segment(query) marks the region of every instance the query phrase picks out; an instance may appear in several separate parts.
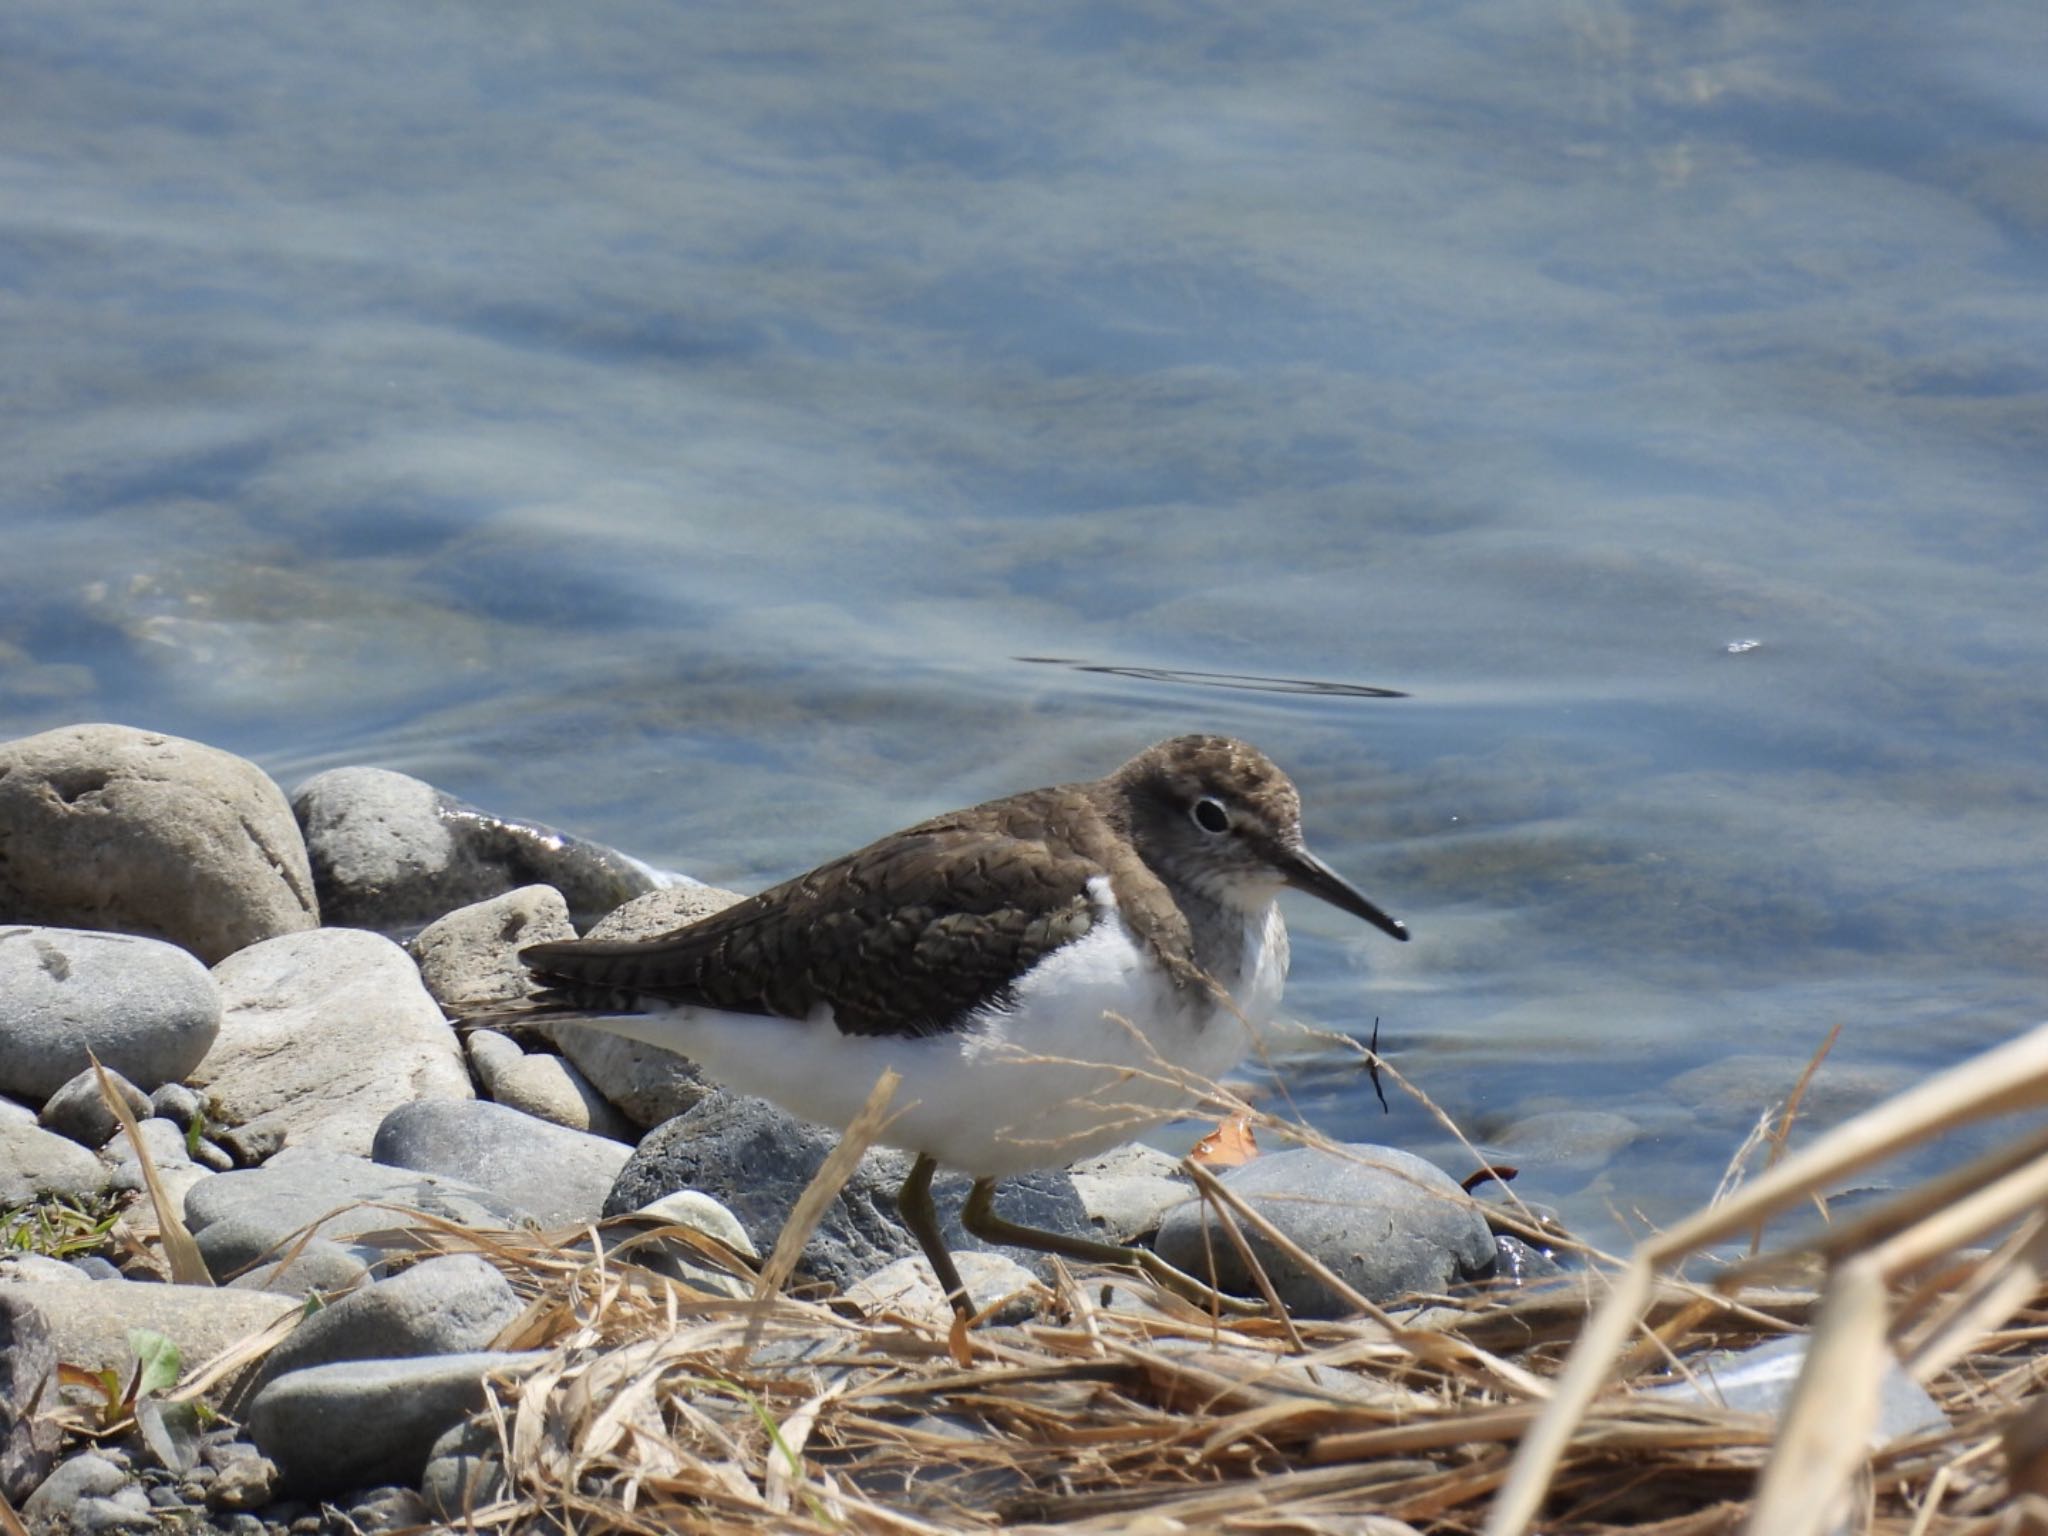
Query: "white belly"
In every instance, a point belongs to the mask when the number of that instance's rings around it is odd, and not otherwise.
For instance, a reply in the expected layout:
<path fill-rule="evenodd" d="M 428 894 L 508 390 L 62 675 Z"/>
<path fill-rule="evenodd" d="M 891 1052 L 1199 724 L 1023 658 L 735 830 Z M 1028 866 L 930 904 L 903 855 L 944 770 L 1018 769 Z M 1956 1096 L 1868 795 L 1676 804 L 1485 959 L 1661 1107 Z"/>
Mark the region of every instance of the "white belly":
<path fill-rule="evenodd" d="M 1084 938 L 1051 954 L 1016 984 L 1013 1007 L 983 1010 L 964 1029 L 922 1038 L 843 1035 L 825 1010 L 802 1021 L 684 1008 L 590 1019 L 598 1027 L 682 1053 L 728 1087 L 769 1099 L 807 1120 L 836 1128 L 850 1123 L 887 1067 L 902 1075 L 891 1105 L 897 1115 L 879 1140 L 981 1177 L 1003 1177 L 1035 1167 L 1060 1166 L 1132 1138 L 1150 1124 L 1187 1111 L 1210 1083 L 1240 1062 L 1277 1006 L 1287 965 L 1287 941 L 1277 908 L 1247 922 L 1245 964 L 1232 1007 L 1178 993 L 1134 940 L 1111 904 Z"/>

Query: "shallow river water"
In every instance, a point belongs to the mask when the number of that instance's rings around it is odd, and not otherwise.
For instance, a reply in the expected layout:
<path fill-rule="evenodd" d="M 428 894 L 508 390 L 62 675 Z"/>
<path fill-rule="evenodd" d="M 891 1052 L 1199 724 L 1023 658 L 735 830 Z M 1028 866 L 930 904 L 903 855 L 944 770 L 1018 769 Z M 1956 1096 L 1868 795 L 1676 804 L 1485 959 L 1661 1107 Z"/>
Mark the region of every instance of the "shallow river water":
<path fill-rule="evenodd" d="M 766 883 L 941 807 L 1105 769 L 1160 735 L 1214 729 L 1255 739 L 1296 775 L 1314 845 L 1416 932 L 1406 948 L 1300 901 L 1290 1011 L 1326 1031 L 1366 1036 L 1581 1228 L 1610 1243 L 1703 1199 L 1750 1124 L 1840 1023 L 1807 1125 L 1822 1125 L 2042 1015 L 2048 652 L 2042 499 L 2048 460 L 2048 35 L 2027 0 L 1810 7 L 1726 4 L 802 5 L 13 4 L 0 17 L 0 736 L 102 718 L 193 736 L 252 756 L 287 785 L 336 763 L 379 763 L 724 884 Z M 1323 1129 L 1470 1163 L 1408 1099 L 1383 1114 L 1351 1055 L 1325 1046 L 1278 1057 L 1264 1091 Z"/>

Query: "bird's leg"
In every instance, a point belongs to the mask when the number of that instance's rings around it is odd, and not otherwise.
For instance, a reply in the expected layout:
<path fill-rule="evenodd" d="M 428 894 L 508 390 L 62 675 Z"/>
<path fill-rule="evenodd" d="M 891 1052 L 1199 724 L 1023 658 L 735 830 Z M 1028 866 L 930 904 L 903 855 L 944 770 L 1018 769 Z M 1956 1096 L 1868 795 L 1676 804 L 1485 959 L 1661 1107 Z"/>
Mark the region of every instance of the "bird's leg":
<path fill-rule="evenodd" d="M 1047 1252 L 1078 1261 L 1139 1269 L 1171 1291 L 1198 1306 L 1217 1308 L 1226 1313 L 1242 1315 L 1265 1312 L 1264 1304 L 1228 1295 L 1180 1271 L 1150 1250 L 1064 1234 L 1011 1222 L 997 1213 L 993 1206 L 994 1179 L 977 1179 L 963 1205 L 961 1223 L 970 1234 L 986 1242 Z"/>
<path fill-rule="evenodd" d="M 919 1242 L 950 1304 L 960 1317 L 972 1320 L 975 1310 L 941 1234 L 931 1193 L 931 1185 L 937 1164 L 931 1156 L 919 1154 L 897 1193 L 898 1208 L 901 1218 Z"/>

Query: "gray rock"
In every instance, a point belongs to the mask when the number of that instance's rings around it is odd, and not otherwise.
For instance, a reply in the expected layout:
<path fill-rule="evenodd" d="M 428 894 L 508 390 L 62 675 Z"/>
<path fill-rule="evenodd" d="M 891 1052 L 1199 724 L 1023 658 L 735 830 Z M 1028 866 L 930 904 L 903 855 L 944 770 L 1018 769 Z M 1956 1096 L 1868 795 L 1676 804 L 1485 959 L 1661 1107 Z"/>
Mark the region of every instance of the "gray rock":
<path fill-rule="evenodd" d="M 632 1155 L 606 1202 L 605 1215 L 628 1213 L 676 1190 L 691 1189 L 710 1195 L 736 1215 L 762 1253 L 770 1252 L 796 1200 L 838 1140 L 838 1133 L 803 1123 L 766 1101 L 719 1090 L 687 1113 L 652 1132 Z M 873 1148 L 859 1164 L 813 1232 L 797 1275 L 842 1290 L 896 1259 L 922 1251 L 896 1215 L 896 1192 L 911 1163 L 905 1153 Z M 997 1207 L 1010 1220 L 1079 1236 L 1094 1232 L 1069 1175 L 1048 1169 L 1006 1181 L 998 1188 Z M 947 1173 L 933 1182 L 945 1240 L 958 1252 L 985 1248 L 960 1228 L 957 1213 L 971 1180 Z M 1047 1263 L 1043 1254 L 1011 1252 L 1026 1267 Z"/>
<path fill-rule="evenodd" d="M 261 1261 L 279 1257 L 302 1230 L 317 1225 L 317 1235 L 337 1242 L 363 1262 L 375 1264 L 382 1256 L 376 1248 L 346 1243 L 348 1238 L 405 1225 L 404 1211 L 422 1211 L 456 1224 L 481 1229 L 511 1229 L 533 1220 L 529 1213 L 492 1193 L 463 1181 L 390 1167 L 361 1158 L 310 1148 L 289 1148 L 262 1168 L 217 1175 L 189 1193 L 184 1213 L 213 1274 L 223 1279 Z"/>
<path fill-rule="evenodd" d="M 142 1143 L 159 1170 L 191 1164 L 184 1133 L 172 1122 L 166 1119 L 152 1117 L 138 1121 L 136 1128 Z M 125 1132 L 101 1149 L 101 1160 L 115 1168 L 134 1164 L 138 1160 L 133 1140 Z"/>
<path fill-rule="evenodd" d="M 366 1258 L 339 1243 L 315 1236 L 301 1244 L 293 1243 L 288 1258 L 261 1263 L 234 1275 L 227 1283 L 233 1287 L 302 1297 L 315 1293 L 331 1296 L 354 1289 L 368 1277 L 371 1268 Z"/>
<path fill-rule="evenodd" d="M 638 1141 L 638 1128 L 608 1102 L 593 1084 L 561 1056 L 525 1053 L 511 1038 L 485 1028 L 470 1032 L 466 1043 L 472 1070 L 491 1100 L 540 1120 L 624 1142 Z"/>
<path fill-rule="evenodd" d="M 1496 1283 L 1517 1286 L 1529 1285 L 1552 1279 L 1568 1272 L 1549 1250 L 1537 1248 L 1515 1234 L 1496 1231 L 1493 1235 L 1496 1249 L 1496 1261 L 1491 1279 Z"/>
<path fill-rule="evenodd" d="M 186 1081 L 208 1089 L 222 1117 L 236 1128 L 223 1136 L 241 1152 L 251 1136 L 351 1153 L 368 1153 L 378 1123 L 396 1106 L 422 1099 L 471 1099 L 473 1092 L 454 1032 L 422 985 L 412 961 L 397 945 L 379 935 L 346 929 L 322 929 L 257 944 L 225 960 L 214 972 L 225 1004 L 219 1038 Z"/>
<path fill-rule="evenodd" d="M 255 764 L 202 744 L 118 725 L 80 725 L 0 744 L 0 920 L 113 930 L 166 938 L 212 963 L 253 942 L 317 925 L 319 915 L 305 849 L 281 790 Z"/>
<path fill-rule="evenodd" d="M 132 1485 L 130 1472 L 106 1457 L 89 1451 L 66 1459 L 24 1502 L 19 1513 L 31 1530 L 63 1529 L 71 1527 L 74 1509 L 83 1499 L 108 1497 Z"/>
<path fill-rule="evenodd" d="M 212 1171 L 194 1164 L 187 1150 L 185 1135 L 170 1121 L 154 1117 L 139 1122 L 137 1129 L 158 1173 L 159 1183 L 181 1208 L 186 1193 L 201 1180 L 212 1177 Z M 125 1133 L 106 1144 L 98 1156 L 110 1168 L 109 1189 L 114 1192 L 144 1192 L 148 1186 L 132 1141 Z"/>
<path fill-rule="evenodd" d="M 264 1361 L 246 1394 L 291 1371 L 348 1360 L 389 1359 L 462 1353 L 487 1349 L 503 1327 L 519 1314 L 522 1305 L 509 1283 L 492 1265 L 474 1254 L 429 1258 L 380 1283 L 366 1285 L 306 1318 Z"/>
<path fill-rule="evenodd" d="M 379 1162 L 423 1172 L 470 1177 L 551 1225 L 594 1220 L 602 1211 L 611 1188 L 633 1150 L 623 1143 L 554 1125 L 493 1103 L 418 1101 L 393 1109 L 377 1130 L 372 1153 Z"/>
<path fill-rule="evenodd" d="M 406 775 L 372 767 L 343 767 L 321 773 L 300 787 L 292 801 L 305 837 L 326 922 L 395 932 L 412 930 L 456 909 L 526 885 L 541 884 L 557 888 L 578 920 L 587 922 L 660 883 L 653 871 L 620 853 L 534 823 L 499 817 L 461 802 L 429 784 Z"/>
<path fill-rule="evenodd" d="M 558 1021 L 548 1024 L 547 1034 L 566 1058 L 637 1127 L 652 1128 L 689 1111 L 714 1088 L 694 1064 L 676 1054 L 585 1025 Z M 623 905 L 592 927 L 589 937 L 601 939 L 640 939 L 675 931 L 744 899 L 741 894 L 708 885 L 685 884 L 654 891 Z"/>
<path fill-rule="evenodd" d="M 671 1236 L 664 1241 L 657 1235 L 665 1228 L 682 1227 L 707 1236 L 758 1265 L 760 1252 L 737 1218 L 720 1203 L 699 1191 L 682 1189 L 629 1213 L 619 1226 L 606 1226 L 607 1252 L 696 1288 L 740 1300 L 751 1295 L 753 1287 L 746 1278 L 718 1265 L 686 1242 Z"/>
<path fill-rule="evenodd" d="M 577 936 L 564 897 L 550 885 L 528 885 L 448 913 L 423 929 L 409 945 L 429 992 L 452 1012 L 476 1011 L 485 1005 L 521 999 L 532 990 L 530 974 L 518 958 L 520 947 Z"/>
<path fill-rule="evenodd" d="M 847 1287 L 841 1299 L 872 1321 L 892 1315 L 906 1318 L 943 1333 L 948 1328 L 954 1313 L 927 1261 L 921 1254 L 898 1259 Z M 978 1308 L 987 1309 L 1006 1297 L 1016 1298 L 994 1318 L 999 1324 L 1026 1320 L 1035 1310 L 1035 1299 L 1040 1290 L 1036 1276 L 1002 1253 L 962 1252 L 955 1256 L 960 1278 Z"/>
<path fill-rule="evenodd" d="M 548 1357 L 542 1354 L 492 1352 L 393 1360 L 351 1361 L 309 1368 L 274 1379 L 251 1402 L 246 1424 L 252 1440 L 279 1465 L 286 1492 L 303 1499 L 384 1483 L 417 1484 L 431 1447 L 442 1433 L 485 1404 L 487 1376 L 518 1372 Z"/>
<path fill-rule="evenodd" d="M 1776 1338 L 1740 1351 L 1722 1351 L 1686 1361 L 1689 1377 L 1642 1390 L 1641 1396 L 1677 1402 L 1710 1402 L 1737 1411 L 1780 1416 L 1803 1368 L 1810 1339 L 1803 1334 Z M 1877 1416 L 1869 1440 L 1873 1448 L 1905 1435 L 1949 1427 L 1949 1420 L 1937 1402 L 1887 1353 L 1878 1392 Z"/>
<path fill-rule="evenodd" d="M 121 1124 L 100 1090 L 97 1074 L 88 1066 L 57 1089 L 44 1104 L 38 1122 L 46 1129 L 65 1136 L 94 1150 L 106 1144 L 119 1129 Z M 151 1098 L 111 1067 L 106 1072 L 113 1089 L 136 1119 L 150 1116 Z"/>
<path fill-rule="evenodd" d="M 158 1181 L 170 1201 L 179 1204 L 194 1186 L 216 1175 L 209 1169 L 187 1162 L 158 1170 Z M 120 1163 L 111 1172 L 108 1185 L 109 1191 L 116 1194 L 145 1192 L 147 1186 L 138 1161 Z"/>
<path fill-rule="evenodd" d="M 1522 1116 L 1489 1140 L 1483 1150 L 1498 1154 L 1497 1160 L 1524 1168 L 1545 1167 L 1590 1172 L 1604 1166 L 1643 1134 L 1642 1126 L 1628 1117 L 1604 1111 L 1558 1110 Z"/>
<path fill-rule="evenodd" d="M 8 1280 L 0 1292 L 32 1304 L 46 1319 L 57 1355 L 63 1361 L 95 1371 L 109 1367 L 126 1370 L 134 1363 L 127 1330 L 144 1329 L 166 1335 L 177 1343 L 188 1370 L 264 1328 L 299 1304 L 291 1298 L 256 1292 L 126 1280 L 45 1280 L 39 1278 Z"/>
<path fill-rule="evenodd" d="M 1809 1065 L 1805 1057 L 1733 1052 L 1672 1077 L 1661 1090 L 1670 1100 L 1697 1111 L 1705 1125 L 1748 1129 L 1764 1111 L 1784 1103 Z M 1815 1072 L 1801 1101 L 1800 1124 L 1808 1130 L 1833 1124 L 1919 1083 L 1924 1074 L 1908 1065 L 1850 1061 L 1832 1056 Z"/>
<path fill-rule="evenodd" d="M 1369 1299 L 1384 1303 L 1415 1292 L 1437 1292 L 1491 1274 L 1496 1251 L 1481 1209 L 1450 1176 L 1425 1160 L 1398 1149 L 1360 1144 L 1347 1157 L 1303 1147 L 1268 1153 L 1223 1174 L 1221 1181 L 1296 1243 Z M 1192 1200 L 1167 1214 L 1154 1245 L 1162 1257 L 1189 1273 L 1206 1278 L 1212 1262 L 1222 1288 L 1244 1296 L 1258 1293 L 1234 1247 L 1201 1200 Z M 1243 1233 L 1288 1309 L 1303 1318 L 1345 1316 L 1345 1306 L 1322 1284 L 1247 1225 Z"/>
<path fill-rule="evenodd" d="M 195 1090 L 179 1082 L 166 1082 L 149 1095 L 149 1112 L 159 1117 L 171 1120 L 182 1130 L 190 1130 L 195 1123 L 205 1125 L 207 1116 L 204 1097 Z"/>
<path fill-rule="evenodd" d="M 148 1533 L 160 1530 L 159 1516 L 148 1495 L 140 1486 L 130 1485 L 108 1496 L 80 1498 L 70 1514 L 70 1527 L 79 1536 L 115 1536 L 119 1533 Z"/>
<path fill-rule="evenodd" d="M 116 1266 L 100 1255 L 86 1254 L 64 1261 L 67 1266 L 89 1281 L 116 1280 L 125 1278 Z"/>
<path fill-rule="evenodd" d="M 1191 1197 L 1193 1186 L 1177 1174 L 1177 1160 L 1155 1148 L 1131 1142 L 1075 1164 L 1070 1169 L 1077 1192 L 1091 1220 L 1108 1240 L 1127 1243 L 1155 1232 L 1166 1212 Z"/>
<path fill-rule="evenodd" d="M 277 1465 L 252 1445 L 237 1440 L 218 1446 L 209 1445 L 203 1453 L 219 1470 L 205 1494 L 209 1508 L 220 1511 L 234 1511 L 258 1509 L 268 1504 L 275 1495 L 279 1477 Z"/>
<path fill-rule="evenodd" d="M 463 1521 L 465 1516 L 498 1500 L 509 1491 L 503 1470 L 502 1447 L 496 1427 L 487 1419 L 470 1419 L 448 1430 L 433 1445 L 419 1485 L 430 1516 L 453 1525 Z"/>
<path fill-rule="evenodd" d="M 423 1528 L 431 1515 L 422 1494 L 410 1487 L 385 1487 L 372 1490 L 354 1499 L 347 1509 L 346 1518 L 354 1530 L 369 1536 L 373 1533 Z"/>
<path fill-rule="evenodd" d="M 0 1012 L 0 1090 L 41 1102 L 89 1066 L 87 1052 L 145 1090 L 185 1075 L 208 1051 L 220 1025 L 221 1003 L 212 978 L 194 957 L 176 946 L 153 939 L 64 928 L 0 928 L 0 994 L 8 1003 Z"/>
<path fill-rule="evenodd" d="M 78 1200 L 107 1189 L 110 1173 L 94 1153 L 67 1137 L 10 1119 L 0 1121 L 0 1211 L 24 1205 L 49 1194 Z"/>
<path fill-rule="evenodd" d="M 89 1284 L 92 1278 L 81 1271 L 72 1263 L 33 1253 L 8 1253 L 0 1259 L 0 1286 L 21 1280 L 39 1280 L 52 1283 Z"/>
<path fill-rule="evenodd" d="M 45 1416 L 57 1403 L 57 1384 L 54 1378 L 58 1357 L 47 1318 L 31 1301 L 8 1286 L 0 1285 L 0 1496 L 17 1503 L 47 1476 L 63 1437 L 57 1423 Z"/>

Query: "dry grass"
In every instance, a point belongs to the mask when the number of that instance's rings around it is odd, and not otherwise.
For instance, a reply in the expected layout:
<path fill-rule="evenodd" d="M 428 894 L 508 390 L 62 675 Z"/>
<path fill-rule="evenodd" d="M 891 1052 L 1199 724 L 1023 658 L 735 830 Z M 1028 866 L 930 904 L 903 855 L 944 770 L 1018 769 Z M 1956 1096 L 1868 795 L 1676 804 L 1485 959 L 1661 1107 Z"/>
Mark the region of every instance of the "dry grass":
<path fill-rule="evenodd" d="M 745 1268 L 711 1240 L 677 1227 L 597 1258 L 586 1234 L 488 1234 L 416 1217 L 392 1237 L 414 1251 L 480 1251 L 529 1299 L 501 1346 L 545 1352 L 541 1364 L 494 1390 L 492 1418 L 510 1490 L 470 1511 L 469 1528 L 501 1531 L 911 1533 L 991 1529 L 1160 1536 L 1179 1531 L 1394 1536 L 1403 1532 L 1798 1536 L 1838 1530 L 1952 1536 L 2048 1530 L 2048 1131 L 2036 1113 L 1991 1153 L 1788 1247 L 1749 1247 L 1772 1215 L 1824 1198 L 1855 1172 L 1967 1122 L 2035 1111 L 2048 1099 L 2048 1027 L 1959 1066 L 1788 1155 L 1785 1118 L 1764 1117 L 1746 1150 L 1766 1160 L 1754 1179 L 1733 1170 L 1713 1204 L 1619 1260 L 1591 1254 L 1585 1274 L 1538 1290 L 1377 1306 L 1321 1274 L 1352 1315 L 1342 1322 L 1211 1316 L 1140 1279 L 1060 1273 L 1024 1325 L 960 1328 L 947 1315 L 863 1317 L 778 1293 L 802 1230 L 778 1248 L 739 1301 L 705 1295 L 627 1262 L 639 1245 L 686 1244 L 698 1261 Z M 1642 1391 L 1690 1375 L 1702 1352 L 1809 1334 L 1809 1368 L 1779 1421 Z M 1872 1446 L 1878 1379 L 1885 1370 L 1908 1372 L 1936 1397 L 1951 1427 Z M 820 1210 L 886 1116 L 886 1083 L 798 1208 Z M 1213 1203 L 1219 1241 L 1279 1235 L 1202 1170 L 1188 1168 Z M 197 1373 L 174 1396 L 206 1393 L 279 1339 L 290 1320 Z M 1680 1264 L 1726 1243 L 1751 1250 L 1705 1283 L 1682 1278 Z"/>
<path fill-rule="evenodd" d="M 497 1391 L 496 1421 L 514 1493 L 471 1514 L 477 1529 L 649 1532 L 932 1532 L 1000 1528 L 1063 1533 L 1214 1531 L 1382 1536 L 1419 1532 L 1801 1536 L 1831 1530 L 1950 1536 L 2041 1530 L 2048 1505 L 2048 1219 L 2048 1132 L 2027 1125 L 2000 1151 L 1793 1248 L 1767 1249 L 1702 1285 L 1675 1277 L 1678 1261 L 1827 1191 L 1853 1171 L 1966 1121 L 2033 1108 L 2048 1094 L 2048 1028 L 1937 1078 L 1792 1154 L 1632 1256 L 1543 1291 L 1379 1310 L 1356 1296 L 1351 1320 L 1217 1319 L 1141 1281 L 1064 1275 L 1025 1325 L 961 1330 L 941 1318 L 857 1318 L 786 1296 L 714 1301 L 645 1272 L 536 1245 L 491 1250 L 533 1300 L 505 1344 L 550 1351 L 543 1367 Z M 1684 1357 L 1810 1331 L 1812 1364 L 1781 1421 L 1643 1395 L 1642 1386 L 1685 1376 Z M 1898 1361 L 1941 1403 L 1953 1427 L 1870 1448 L 1877 1378 Z M 1260 1218 L 1222 1197 L 1221 1229 Z"/>

